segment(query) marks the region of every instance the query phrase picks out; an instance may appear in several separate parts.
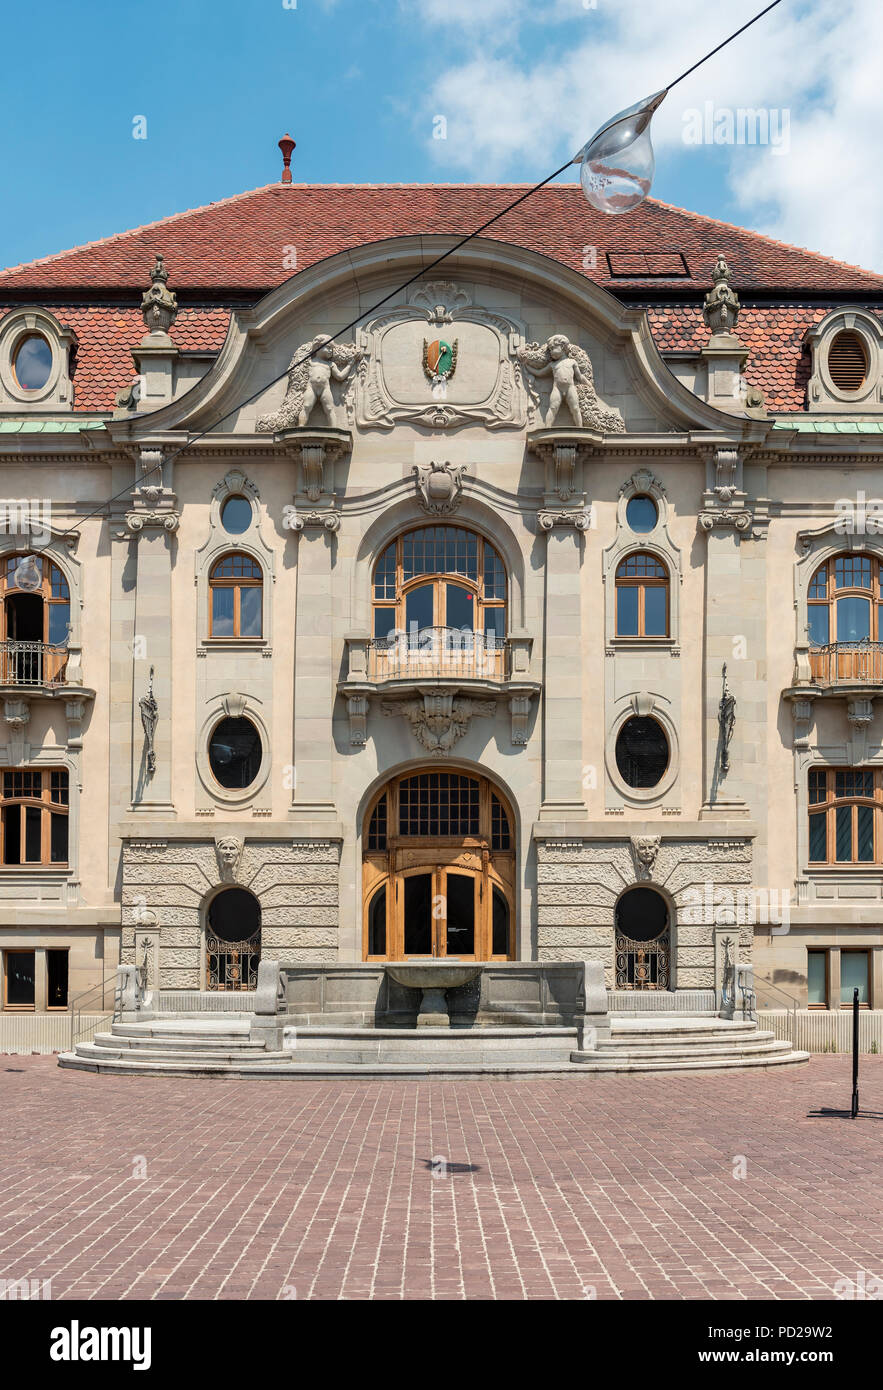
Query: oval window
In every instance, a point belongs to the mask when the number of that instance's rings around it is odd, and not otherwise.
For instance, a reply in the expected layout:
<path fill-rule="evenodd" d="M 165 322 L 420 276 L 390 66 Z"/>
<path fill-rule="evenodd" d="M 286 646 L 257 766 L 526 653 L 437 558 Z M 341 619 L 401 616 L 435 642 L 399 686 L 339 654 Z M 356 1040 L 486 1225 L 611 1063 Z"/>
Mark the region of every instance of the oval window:
<path fill-rule="evenodd" d="M 21 341 L 16 351 L 13 367 L 16 382 L 23 390 L 41 390 L 48 382 L 52 366 L 52 351 L 46 339 L 38 334 L 28 334 Z"/>
<path fill-rule="evenodd" d="M 253 514 L 250 502 L 244 496 L 236 495 L 228 498 L 221 509 L 221 524 L 228 534 L 235 535 L 242 535 L 251 525 Z"/>
<path fill-rule="evenodd" d="M 865 382 L 868 368 L 867 356 L 863 340 L 859 334 L 851 329 L 837 334 L 830 346 L 828 353 L 828 369 L 834 385 L 843 392 L 857 392 Z"/>
<path fill-rule="evenodd" d="M 262 758 L 262 745 L 259 732 L 247 718 L 225 718 L 215 728 L 209 744 L 209 761 L 212 773 L 221 786 L 230 789 L 241 789 L 250 786 L 255 780 L 260 769 Z"/>
<path fill-rule="evenodd" d="M 629 787 L 645 789 L 654 787 L 660 782 L 667 769 L 669 761 L 669 749 L 667 737 L 662 727 L 655 719 L 647 717 L 631 717 L 623 724 L 616 741 L 615 755 L 618 772 Z"/>
<path fill-rule="evenodd" d="M 648 495 L 639 495 L 631 498 L 627 504 L 626 515 L 627 524 L 633 532 L 641 534 L 649 533 L 655 529 L 658 519 L 658 511 L 655 501 Z"/>

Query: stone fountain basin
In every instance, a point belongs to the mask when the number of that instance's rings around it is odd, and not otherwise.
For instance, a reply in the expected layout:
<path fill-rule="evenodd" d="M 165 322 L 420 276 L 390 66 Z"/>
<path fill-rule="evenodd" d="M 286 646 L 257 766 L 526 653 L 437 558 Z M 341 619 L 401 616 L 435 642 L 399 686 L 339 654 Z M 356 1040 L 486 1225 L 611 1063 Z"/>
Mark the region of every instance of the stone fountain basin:
<path fill-rule="evenodd" d="M 481 964 L 470 964 L 441 960 L 437 962 L 406 962 L 386 964 L 386 971 L 396 982 L 404 987 L 427 990 L 445 990 L 460 987 L 469 983 L 481 974 Z"/>

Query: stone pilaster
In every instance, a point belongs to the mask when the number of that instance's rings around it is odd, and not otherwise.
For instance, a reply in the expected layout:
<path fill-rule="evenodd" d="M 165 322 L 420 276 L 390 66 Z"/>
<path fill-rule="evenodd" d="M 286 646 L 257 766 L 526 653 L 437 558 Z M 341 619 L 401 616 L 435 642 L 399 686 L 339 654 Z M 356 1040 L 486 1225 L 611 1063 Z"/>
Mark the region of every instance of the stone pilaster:
<path fill-rule="evenodd" d="M 291 814 L 301 829 L 337 822 L 333 785 L 334 748 L 333 721 L 338 672 L 335 668 L 335 649 L 332 562 L 340 516 L 332 510 L 299 517 L 293 528 L 298 535 L 296 645 L 297 655 L 294 677 L 294 782 Z"/>
<path fill-rule="evenodd" d="M 540 819 L 544 821 L 569 821 L 586 818 L 587 812 L 582 793 L 583 746 L 582 741 L 582 649 L 580 571 L 584 532 L 589 523 L 589 513 L 581 510 L 541 513 L 540 526 L 547 533 L 543 696 L 543 795 Z"/>

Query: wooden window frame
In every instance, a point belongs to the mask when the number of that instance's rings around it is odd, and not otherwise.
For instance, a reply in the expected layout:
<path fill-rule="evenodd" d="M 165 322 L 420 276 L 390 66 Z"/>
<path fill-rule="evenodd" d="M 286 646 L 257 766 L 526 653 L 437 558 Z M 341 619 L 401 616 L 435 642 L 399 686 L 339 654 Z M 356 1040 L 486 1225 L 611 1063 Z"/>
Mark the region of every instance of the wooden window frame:
<path fill-rule="evenodd" d="M 372 573 L 372 639 L 376 629 L 375 611 L 394 609 L 396 614 L 395 626 L 398 631 L 406 631 L 406 607 L 408 594 L 415 589 L 431 583 L 433 590 L 433 627 L 447 627 L 446 623 L 439 621 L 439 616 L 446 613 L 446 587 L 448 583 L 468 590 L 474 595 L 474 632 L 485 632 L 485 612 L 495 609 L 503 610 L 503 634 L 496 640 L 504 641 L 508 634 L 508 576 L 503 558 L 498 549 L 478 532 L 469 528 L 443 524 L 438 527 L 417 527 L 403 532 L 385 546 L 375 562 Z M 432 571 L 404 579 L 404 541 L 418 532 L 442 529 L 461 531 L 476 541 L 476 581 L 452 571 Z M 377 598 L 377 577 L 380 564 L 392 545 L 395 545 L 395 597 Z M 485 561 L 486 547 L 496 556 L 503 574 L 504 593 L 502 598 L 485 598 Z"/>
<path fill-rule="evenodd" d="M 615 605 L 614 610 L 617 639 L 627 640 L 664 641 L 670 639 L 671 623 L 670 573 L 664 561 L 651 552 L 643 550 L 631 550 L 617 561 L 615 573 Z M 646 633 L 646 592 L 647 588 L 665 588 L 665 633 Z M 638 592 L 638 633 L 621 633 L 619 626 L 619 590 L 627 588 L 636 588 Z M 640 557 L 646 557 L 663 570 L 663 575 L 657 576 L 620 574 L 624 566 Z"/>
<path fill-rule="evenodd" d="M 0 577 L 2 584 L 2 616 L 0 620 L 0 641 L 18 640 L 10 637 L 8 631 L 8 611 L 6 599 L 14 595 L 40 596 L 43 603 L 42 642 L 49 644 L 51 608 L 55 606 L 67 606 L 69 624 L 70 620 L 71 599 L 68 580 L 58 565 L 49 557 L 37 551 L 22 551 L 5 557 L 5 561 Z M 28 555 L 34 555 L 41 563 L 41 586 L 35 590 L 21 590 L 10 580 L 17 563 Z M 56 583 L 61 592 L 57 594 L 53 593 Z"/>
<path fill-rule="evenodd" d="M 809 768 L 807 784 L 808 817 L 824 814 L 826 818 L 826 856 L 824 860 L 808 859 L 810 869 L 821 867 L 844 869 L 868 869 L 883 862 L 883 770 L 874 768 L 835 767 Z M 874 843 L 872 859 L 857 859 L 858 831 L 857 809 L 860 805 L 872 807 Z M 853 794 L 838 797 L 836 793 L 836 777 L 837 773 L 870 773 L 872 780 L 872 795 Z M 839 861 L 836 856 L 836 811 L 844 807 L 851 807 L 851 859 Z M 825 797 L 821 800 L 810 800 L 810 784 L 813 774 L 825 776 Z M 810 827 L 808 823 L 807 855 L 811 841 Z"/>
<path fill-rule="evenodd" d="M 880 607 L 883 602 L 883 590 L 881 586 L 881 565 L 876 556 L 856 552 L 842 551 L 821 562 L 812 573 L 807 594 L 807 631 L 809 631 L 809 610 L 816 608 L 828 608 L 828 645 L 836 644 L 840 639 L 837 634 L 837 601 L 842 598 L 858 597 L 869 601 L 871 612 L 869 641 L 880 641 Z M 857 562 L 868 559 L 871 570 L 871 577 L 869 586 L 853 585 L 837 586 L 836 575 L 837 562 L 845 558 L 850 558 Z M 825 598 L 810 597 L 817 578 L 825 569 Z"/>
<path fill-rule="evenodd" d="M 263 640 L 264 624 L 263 568 L 257 560 L 245 551 L 231 550 L 218 557 L 212 564 L 209 573 L 209 638 L 219 641 L 241 641 L 246 642 Z M 241 591 L 245 588 L 258 588 L 261 592 L 260 608 L 261 614 L 260 633 L 241 634 Z M 214 594 L 216 589 L 233 589 L 234 596 L 233 632 L 229 634 L 214 634 Z M 216 576 L 216 570 L 227 561 L 239 555 L 257 570 L 257 576 Z"/>
<path fill-rule="evenodd" d="M 37 807 L 41 813 L 41 856 L 39 860 L 20 860 L 11 864 L 5 862 L 6 849 L 5 845 L 6 829 L 4 816 L 0 815 L 0 871 L 32 870 L 39 868 L 70 869 L 70 778 L 68 769 L 61 767 L 39 767 L 34 768 L 5 768 L 0 771 L 0 811 L 12 806 L 20 807 L 20 848 L 24 848 L 26 844 L 26 809 Z M 65 861 L 54 861 L 51 857 L 51 815 L 64 815 L 68 822 L 68 852 Z M 6 777 L 21 773 L 40 777 L 40 797 L 24 794 L 6 794 Z M 67 780 L 67 798 L 64 802 L 51 800 L 52 773 L 62 774 Z"/>

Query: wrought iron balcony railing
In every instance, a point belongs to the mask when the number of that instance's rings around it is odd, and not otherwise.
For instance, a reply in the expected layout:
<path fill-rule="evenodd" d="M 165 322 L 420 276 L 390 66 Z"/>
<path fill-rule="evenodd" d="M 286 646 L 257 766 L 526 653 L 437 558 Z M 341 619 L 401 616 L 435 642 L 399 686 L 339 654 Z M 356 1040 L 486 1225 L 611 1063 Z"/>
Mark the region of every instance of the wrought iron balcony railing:
<path fill-rule="evenodd" d="M 67 684 L 67 666 L 70 653 L 66 646 L 56 646 L 36 641 L 0 641 L 0 686 L 10 686 L 34 688 Z"/>
<path fill-rule="evenodd" d="M 511 659 L 511 643 L 480 632 L 465 631 L 446 627 L 430 627 L 410 634 L 400 633 L 386 639 L 376 639 L 368 643 L 367 658 L 367 678 L 371 683 L 407 679 L 459 679 L 504 681 L 509 678 Z"/>
<path fill-rule="evenodd" d="M 841 683 L 883 684 L 883 643 L 865 639 L 858 641 L 837 642 L 821 646 L 810 646 L 808 653 L 812 681 L 819 684 L 834 685 Z"/>

